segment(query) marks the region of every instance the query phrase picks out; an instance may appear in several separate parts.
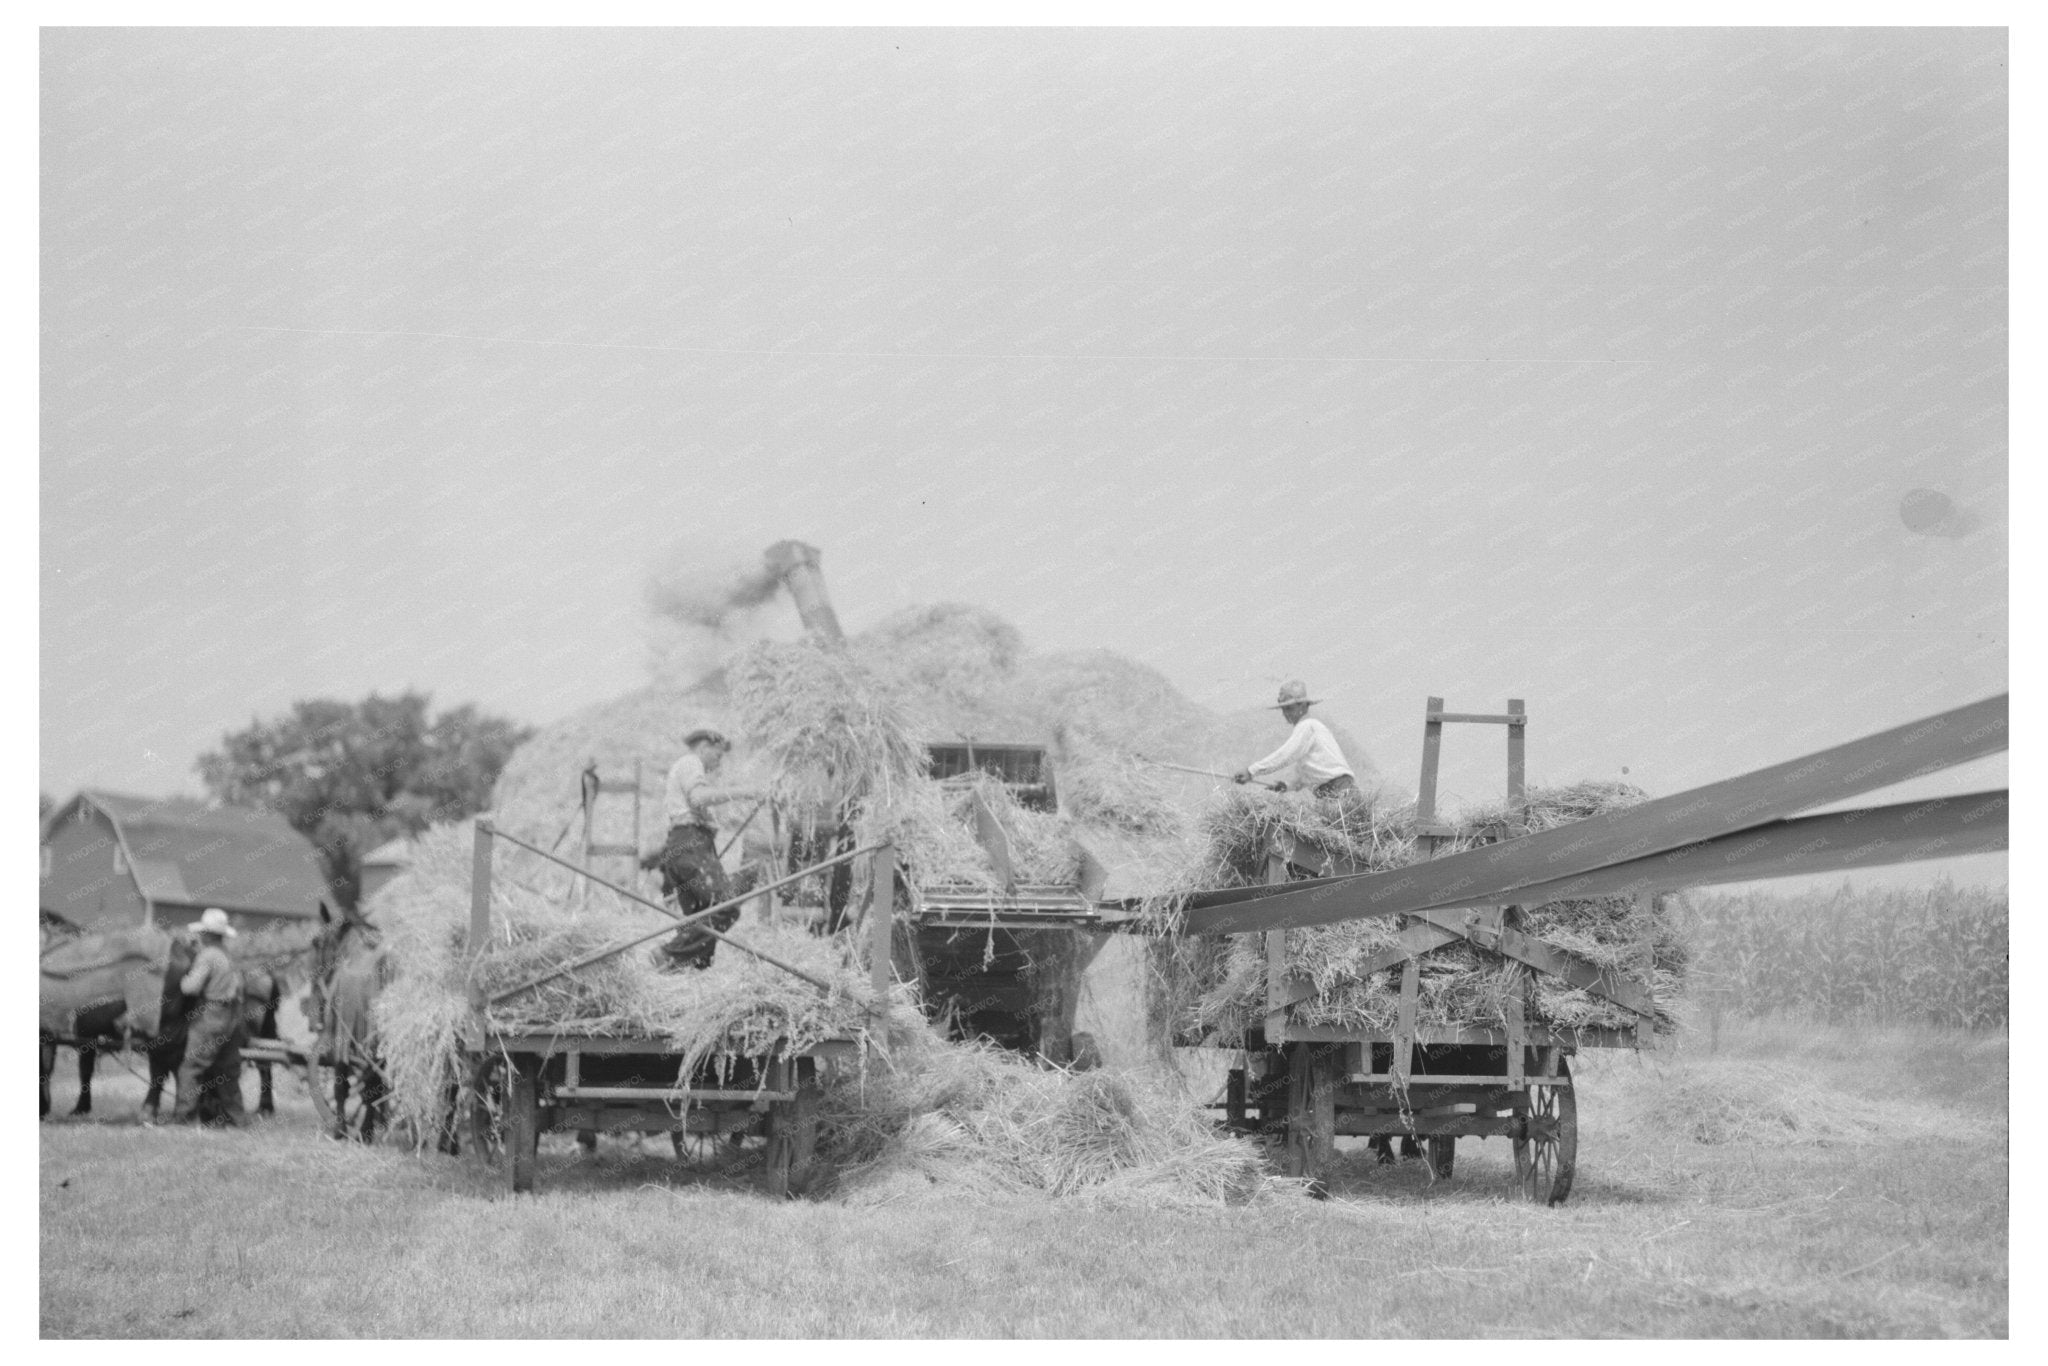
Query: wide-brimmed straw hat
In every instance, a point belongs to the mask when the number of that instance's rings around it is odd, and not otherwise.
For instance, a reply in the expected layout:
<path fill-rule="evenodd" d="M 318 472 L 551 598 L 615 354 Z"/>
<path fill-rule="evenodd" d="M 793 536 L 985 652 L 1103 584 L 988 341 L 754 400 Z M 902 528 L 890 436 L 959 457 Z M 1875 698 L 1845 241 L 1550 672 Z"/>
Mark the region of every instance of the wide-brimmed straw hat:
<path fill-rule="evenodd" d="M 1291 680 L 1284 683 L 1279 689 L 1277 702 L 1270 709 L 1282 709 L 1297 705 L 1314 705 L 1322 700 L 1307 696 L 1308 691 L 1305 682 L 1300 680 Z"/>
<path fill-rule="evenodd" d="M 231 923 L 227 914 L 222 908 L 206 908 L 200 918 L 192 927 L 195 933 L 219 935 L 223 937 L 234 937 L 238 933 Z"/>
<path fill-rule="evenodd" d="M 706 741 L 730 747 L 730 742 L 722 732 L 714 727 L 706 725 L 693 728 L 684 735 L 683 742 L 686 747 L 702 741 Z"/>

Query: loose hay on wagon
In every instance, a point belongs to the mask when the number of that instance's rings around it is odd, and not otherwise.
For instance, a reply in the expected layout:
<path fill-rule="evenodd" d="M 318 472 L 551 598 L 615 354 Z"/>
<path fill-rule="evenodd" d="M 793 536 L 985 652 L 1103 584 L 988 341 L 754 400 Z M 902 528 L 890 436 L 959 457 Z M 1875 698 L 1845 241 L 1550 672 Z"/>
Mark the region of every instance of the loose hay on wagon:
<path fill-rule="evenodd" d="M 594 1143 L 596 1134 L 623 1130 L 671 1133 L 680 1156 L 691 1139 L 715 1145 L 759 1140 L 762 1183 L 771 1197 L 803 1192 L 810 1183 L 818 1136 L 821 1060 L 849 1058 L 868 1034 L 867 1013 L 885 1022 L 891 1006 L 886 991 L 866 992 L 845 977 L 843 960 L 809 935 L 755 932 L 725 973 L 656 973 L 626 955 L 675 928 L 665 923 L 651 934 L 637 927 L 569 961 L 558 960 L 508 985 L 493 984 L 524 955 L 493 952 L 493 850 L 500 837 L 485 820 L 474 831 L 471 913 L 462 953 L 471 964 L 470 1011 L 459 1033 L 460 1081 L 473 1149 L 485 1153 L 501 1146 L 512 1191 L 533 1189 L 541 1133 L 568 1129 Z M 814 874 L 869 851 L 863 849 L 804 871 Z M 610 982 L 601 985 L 581 975 L 610 965 Z M 660 907 L 607 885 L 614 899 Z M 552 954 L 569 947 L 558 927 L 550 936 Z M 686 919 L 705 920 L 722 904 Z"/>

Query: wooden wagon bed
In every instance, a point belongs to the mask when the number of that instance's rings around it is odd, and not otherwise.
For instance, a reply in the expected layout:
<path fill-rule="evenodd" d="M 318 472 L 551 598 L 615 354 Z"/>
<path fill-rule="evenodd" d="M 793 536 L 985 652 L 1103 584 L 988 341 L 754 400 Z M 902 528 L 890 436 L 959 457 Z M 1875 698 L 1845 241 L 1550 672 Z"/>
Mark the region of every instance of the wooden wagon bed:
<path fill-rule="evenodd" d="M 794 1052 L 779 1049 L 763 1055 L 716 1054 L 686 1072 L 681 1052 L 662 1040 L 547 1033 L 490 1034 L 470 1054 L 474 1087 L 503 1094 L 505 1168 L 514 1193 L 534 1189 L 539 1134 L 567 1130 L 583 1135 L 619 1131 L 668 1132 L 679 1137 L 696 1136 L 729 1142 L 763 1138 L 762 1182 L 768 1194 L 777 1198 L 803 1192 L 811 1178 L 818 1128 L 820 1060 L 853 1056 L 853 1042 L 831 1039 Z M 493 1070 L 503 1070 L 502 1089 L 494 1085 Z M 475 1141 L 487 1146 L 491 1135 L 478 1132 Z"/>
<path fill-rule="evenodd" d="M 1431 1027 L 1417 1022 L 1419 959 L 1446 941 L 1429 935 L 1405 936 L 1380 968 L 1402 971 L 1400 1018 L 1393 1032 L 1294 1023 L 1289 1009 L 1313 994 L 1286 971 L 1282 930 L 1268 932 L 1267 1012 L 1240 1040 L 1182 1039 L 1182 1043 L 1242 1050 L 1218 1103 L 1228 1129 L 1277 1141 L 1285 1173 L 1325 1185 L 1339 1135 L 1412 1140 L 1425 1145 L 1436 1176 L 1451 1177 L 1458 1137 L 1506 1137 L 1513 1145 L 1519 1189 L 1526 1198 L 1556 1205 L 1569 1195 L 1576 1161 L 1576 1104 L 1569 1060 L 1580 1047 L 1650 1047 L 1654 1037 L 1648 997 L 1637 988 L 1610 995 L 1575 972 L 1570 979 L 1616 1004 L 1643 1009 L 1634 1027 L 1558 1030 L 1529 1019 L 1522 996 L 1511 996 L 1504 1027 Z M 1501 955 L 1497 912 L 1478 916 L 1496 932 L 1457 937 L 1489 955 Z M 1532 969 L 1527 950 L 1511 956 Z"/>

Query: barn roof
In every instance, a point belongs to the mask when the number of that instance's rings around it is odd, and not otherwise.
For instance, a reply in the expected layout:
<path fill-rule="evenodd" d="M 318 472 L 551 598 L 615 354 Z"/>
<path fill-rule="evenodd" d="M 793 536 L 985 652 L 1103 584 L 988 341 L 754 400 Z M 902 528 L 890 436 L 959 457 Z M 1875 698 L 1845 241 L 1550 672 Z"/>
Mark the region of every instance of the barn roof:
<path fill-rule="evenodd" d="M 207 907 L 310 919 L 327 890 L 314 847 L 279 815 L 245 808 L 214 806 L 186 797 L 151 798 L 88 789 L 73 800 L 97 808 L 113 822 L 127 850 L 132 873 L 142 894 L 156 905 Z"/>
<path fill-rule="evenodd" d="M 385 842 L 361 857 L 360 864 L 366 868 L 376 866 L 405 867 L 411 863 L 413 840 L 402 836 Z"/>

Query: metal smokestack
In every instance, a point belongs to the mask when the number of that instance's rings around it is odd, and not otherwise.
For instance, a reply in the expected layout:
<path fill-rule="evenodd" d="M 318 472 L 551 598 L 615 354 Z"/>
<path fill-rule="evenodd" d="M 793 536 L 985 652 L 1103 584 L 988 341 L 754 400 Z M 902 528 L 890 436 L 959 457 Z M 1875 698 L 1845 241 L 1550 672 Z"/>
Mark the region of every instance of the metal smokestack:
<path fill-rule="evenodd" d="M 806 628 L 827 644 L 843 645 L 845 637 L 826 592 L 819 564 L 822 555 L 816 547 L 795 540 L 785 540 L 769 548 L 763 555 L 769 572 L 779 577 L 788 588 Z"/>

